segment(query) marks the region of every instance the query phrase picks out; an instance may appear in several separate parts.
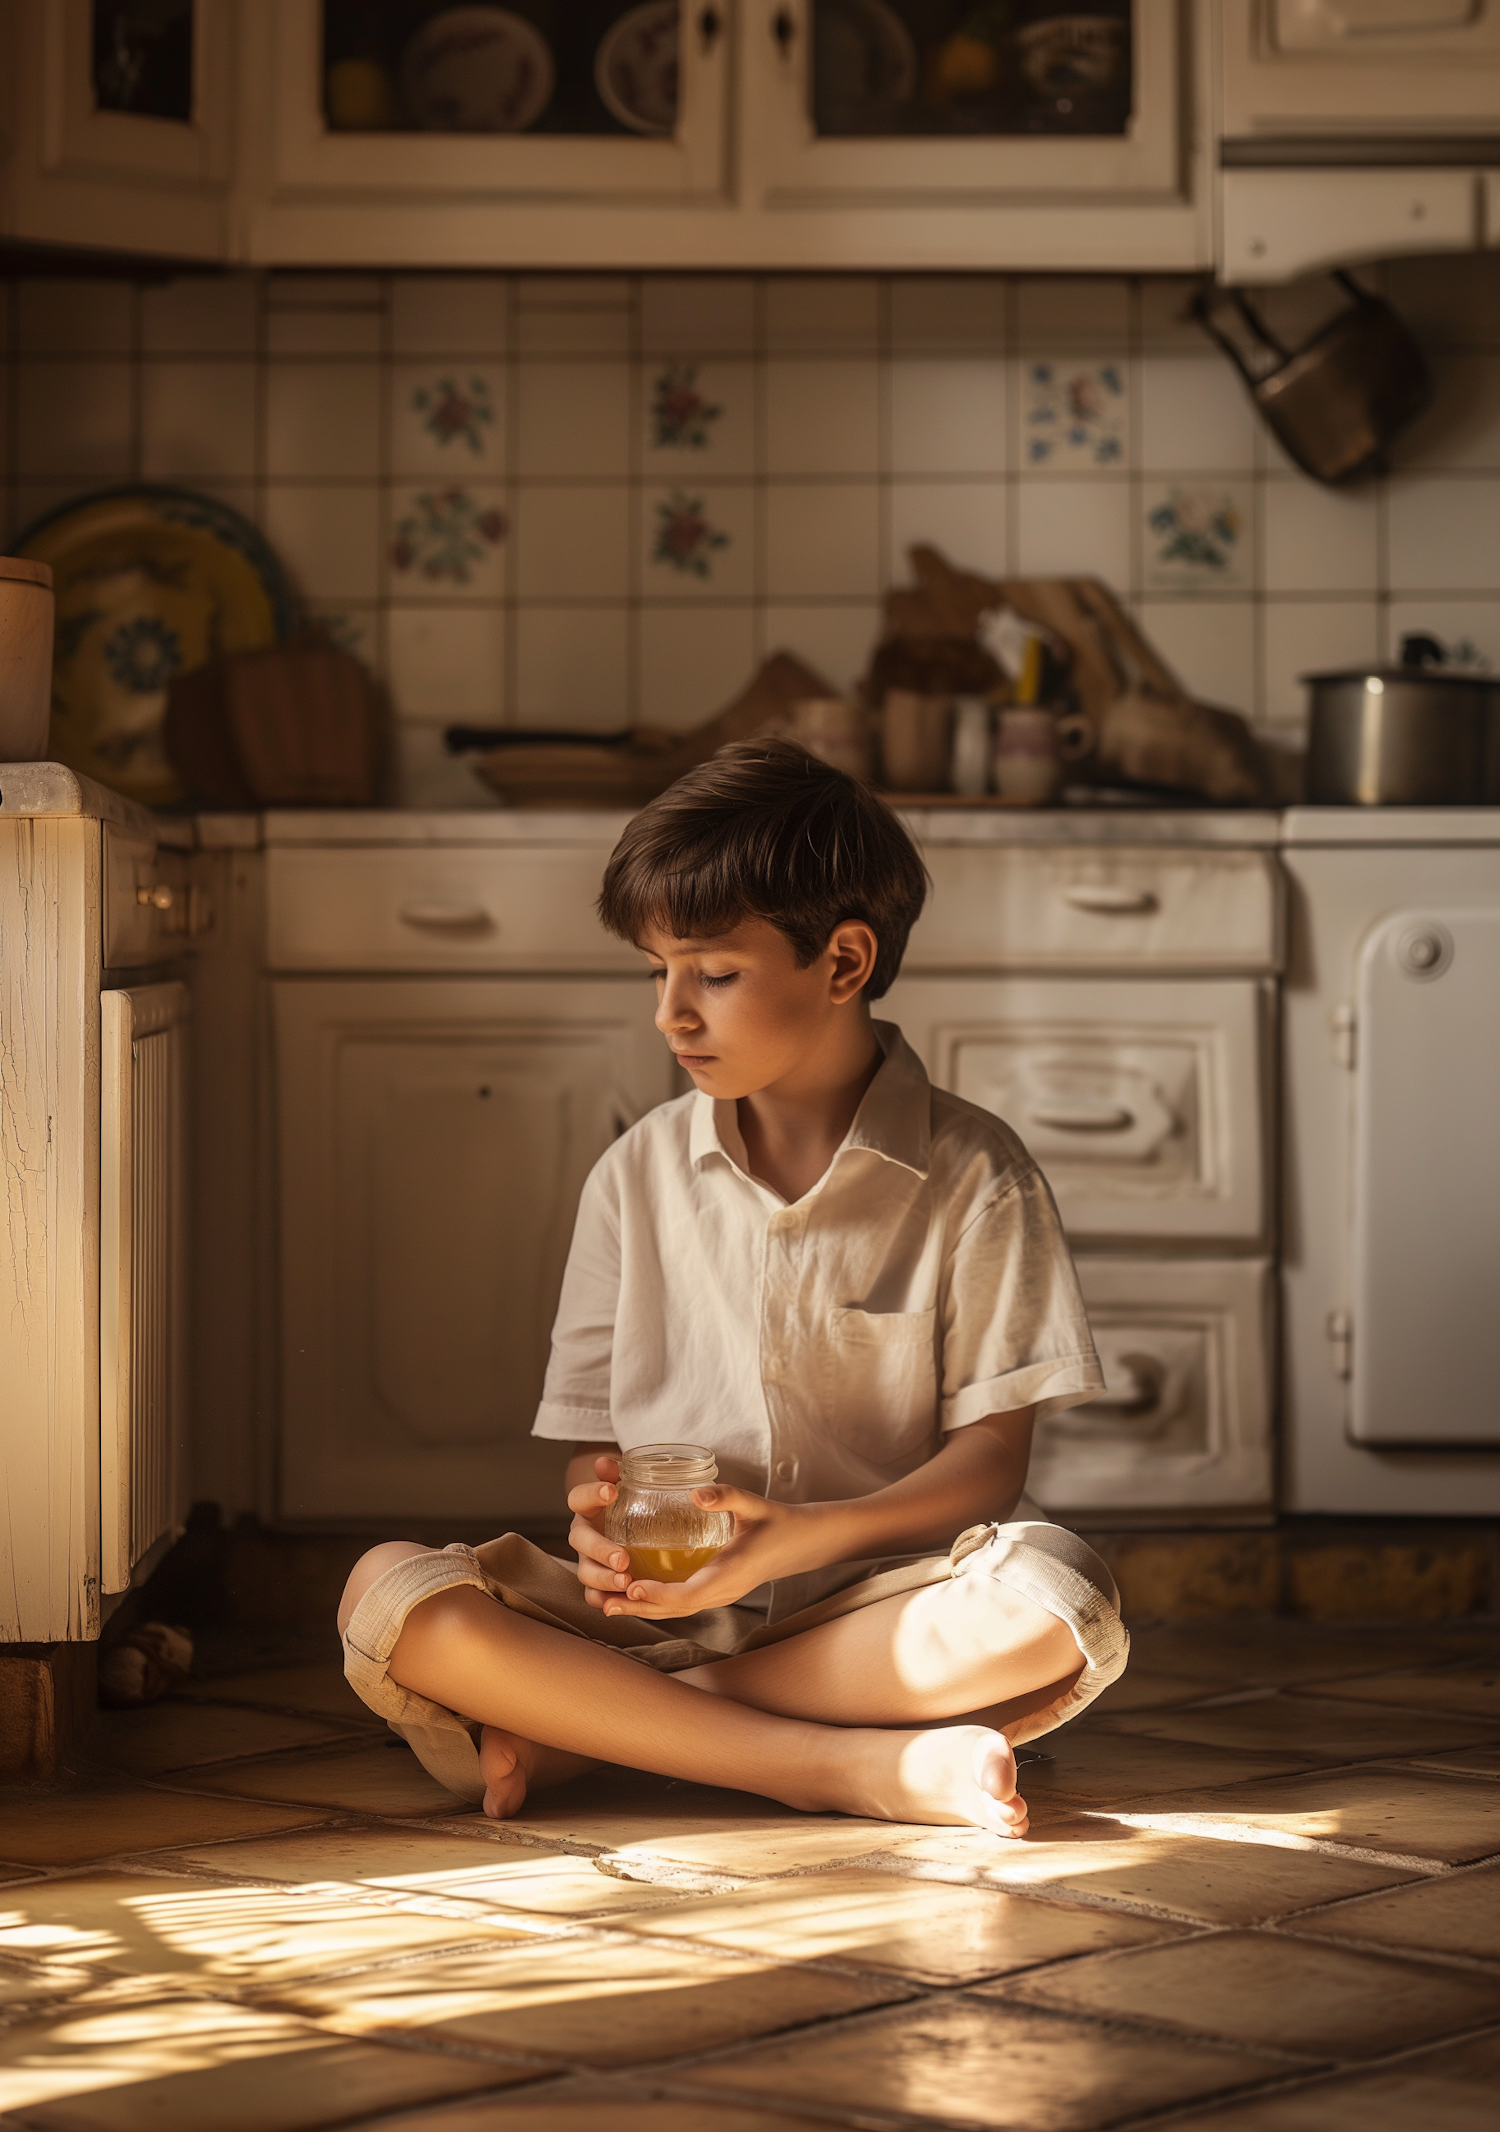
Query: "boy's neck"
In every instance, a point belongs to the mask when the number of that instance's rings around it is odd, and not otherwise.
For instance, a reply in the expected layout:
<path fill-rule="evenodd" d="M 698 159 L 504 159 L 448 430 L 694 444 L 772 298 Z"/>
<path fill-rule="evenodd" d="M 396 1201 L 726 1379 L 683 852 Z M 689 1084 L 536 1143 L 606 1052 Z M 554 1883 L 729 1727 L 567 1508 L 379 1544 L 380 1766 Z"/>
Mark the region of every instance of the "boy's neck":
<path fill-rule="evenodd" d="M 862 1000 L 837 1015 L 826 1038 L 795 1072 L 776 1084 L 738 1099 L 737 1120 L 752 1173 L 791 1203 L 803 1197 L 824 1176 L 884 1058 L 867 1006 Z"/>

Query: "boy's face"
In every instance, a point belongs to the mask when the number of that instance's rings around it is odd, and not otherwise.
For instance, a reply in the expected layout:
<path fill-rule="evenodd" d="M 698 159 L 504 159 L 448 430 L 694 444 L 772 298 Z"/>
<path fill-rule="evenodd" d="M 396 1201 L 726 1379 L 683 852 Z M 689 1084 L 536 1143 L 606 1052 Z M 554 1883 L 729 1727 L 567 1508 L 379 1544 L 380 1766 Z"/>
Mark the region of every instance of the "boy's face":
<path fill-rule="evenodd" d="M 868 1024 L 861 994 L 873 968 L 877 946 L 871 927 L 854 920 L 836 927 L 827 949 L 806 968 L 799 968 L 791 942 L 777 927 L 752 917 L 725 934 L 699 942 L 649 930 L 639 942 L 658 985 L 657 1026 L 697 1087 L 717 1099 L 733 1100 L 782 1085 L 795 1089 L 800 1079 L 817 1075 L 830 1054 L 847 1042 L 853 1016 Z"/>

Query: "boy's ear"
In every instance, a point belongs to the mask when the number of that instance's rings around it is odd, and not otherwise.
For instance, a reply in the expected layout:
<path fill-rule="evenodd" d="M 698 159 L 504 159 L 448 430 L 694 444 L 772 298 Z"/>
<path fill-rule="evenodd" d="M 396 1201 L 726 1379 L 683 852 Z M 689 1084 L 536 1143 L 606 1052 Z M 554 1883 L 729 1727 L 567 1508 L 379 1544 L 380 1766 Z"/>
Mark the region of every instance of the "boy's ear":
<path fill-rule="evenodd" d="M 832 960 L 832 978 L 830 996 L 835 1004 L 844 1004 L 858 996 L 873 975 L 878 954 L 878 942 L 872 928 L 863 920 L 845 920 L 838 925 L 830 936 L 828 952 Z"/>

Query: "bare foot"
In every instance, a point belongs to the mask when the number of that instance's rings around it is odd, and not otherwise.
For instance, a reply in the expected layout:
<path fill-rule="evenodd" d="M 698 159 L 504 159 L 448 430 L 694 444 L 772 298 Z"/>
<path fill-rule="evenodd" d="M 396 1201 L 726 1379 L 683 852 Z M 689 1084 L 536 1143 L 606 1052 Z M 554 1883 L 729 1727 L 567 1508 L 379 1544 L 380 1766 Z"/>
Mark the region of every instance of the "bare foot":
<path fill-rule="evenodd" d="M 906 1733 L 865 1731 L 858 1737 L 874 1746 L 859 1788 L 863 1802 L 851 1810 L 898 1821 L 979 1826 L 998 1836 L 1013 1839 L 1026 1835 L 1029 1811 L 1016 1789 L 1016 1763 L 1006 1735 L 977 1725 L 959 1725 Z"/>
<path fill-rule="evenodd" d="M 517 1816 L 529 1794 L 567 1781 L 600 1765 L 595 1760 L 541 1745 L 499 1728 L 486 1726 L 482 1730 L 479 1751 L 481 1771 L 487 1787 L 482 1811 L 491 1818 L 504 1819 Z"/>

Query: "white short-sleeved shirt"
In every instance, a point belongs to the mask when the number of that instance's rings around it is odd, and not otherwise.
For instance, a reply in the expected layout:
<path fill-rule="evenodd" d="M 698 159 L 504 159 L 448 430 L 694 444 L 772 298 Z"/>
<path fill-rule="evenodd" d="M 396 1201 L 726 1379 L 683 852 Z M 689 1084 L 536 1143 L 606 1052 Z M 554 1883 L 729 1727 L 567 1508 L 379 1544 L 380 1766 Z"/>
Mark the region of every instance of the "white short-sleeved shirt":
<path fill-rule="evenodd" d="M 631 1447 L 681 1440 L 713 1449 L 724 1481 L 790 1503 L 850 1499 L 885 1487 L 935 1455 L 943 1432 L 1034 1404 L 1040 1418 L 1089 1399 L 1105 1388 L 1069 1252 L 1048 1185 L 1017 1137 L 997 1117 L 931 1085 L 920 1061 L 893 1024 L 874 1024 L 885 1056 L 824 1178 L 793 1205 L 751 1174 L 734 1104 L 694 1093 L 655 1108 L 611 1146 L 590 1174 L 581 1198 L 534 1435 Z"/>

